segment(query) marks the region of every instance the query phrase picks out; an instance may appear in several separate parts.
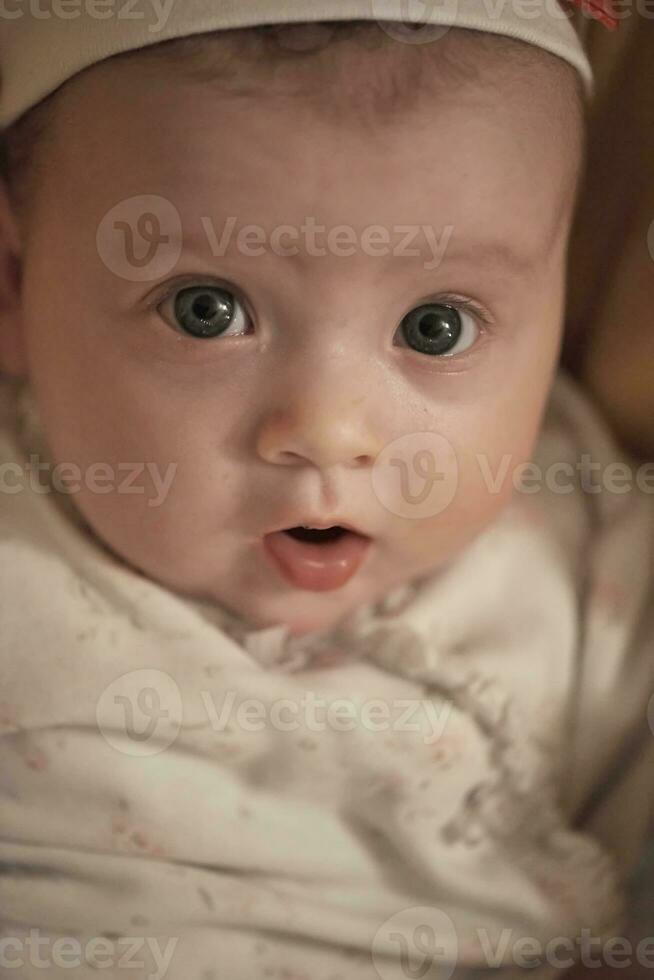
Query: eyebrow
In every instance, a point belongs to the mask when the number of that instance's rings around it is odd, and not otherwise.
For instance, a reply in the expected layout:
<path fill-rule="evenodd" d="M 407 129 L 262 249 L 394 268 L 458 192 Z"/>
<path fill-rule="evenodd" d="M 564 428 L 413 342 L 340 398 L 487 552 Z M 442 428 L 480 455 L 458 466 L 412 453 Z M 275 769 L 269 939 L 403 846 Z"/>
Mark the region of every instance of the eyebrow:
<path fill-rule="evenodd" d="M 499 268 L 522 274 L 535 268 L 547 255 L 551 247 L 550 242 L 541 250 L 522 250 L 502 239 L 474 240 L 466 244 L 456 241 L 456 234 L 452 225 L 445 225 L 439 229 L 426 225 L 398 225 L 391 229 L 383 229 L 387 232 L 388 254 L 371 254 L 388 265 L 398 264 L 398 259 L 407 264 L 434 258 L 433 244 L 436 248 L 440 263 L 483 262 Z M 243 254 L 243 258 L 262 257 L 235 251 L 240 228 L 254 225 L 234 226 L 226 248 L 218 254 L 214 252 L 214 237 L 219 243 L 228 219 L 220 226 L 214 224 L 209 232 L 205 228 L 183 236 L 183 252 L 208 256 L 212 261 Z M 313 256 L 303 251 L 301 230 L 299 226 L 292 240 L 286 234 L 281 242 L 284 248 L 295 244 L 300 250 L 298 254 L 285 255 L 272 249 L 269 234 L 265 233 L 264 242 L 250 238 L 249 248 L 264 249 L 266 253 L 293 265 L 304 266 L 322 255 Z M 360 244 L 364 232 L 352 229 L 360 254 L 364 254 Z M 327 232 L 321 234 L 316 244 L 321 250 L 327 247 Z M 377 237 L 372 247 L 378 252 L 382 243 Z M 425 227 L 430 231 L 429 245 L 425 238 Z M 332 227 L 352 227 L 337 224 Z M 385 227 L 371 225 L 366 228 Z M 343 242 L 346 248 L 350 242 Z M 326 227 L 318 223 L 319 228 Z"/>
<path fill-rule="evenodd" d="M 471 260 L 479 262 L 484 261 L 501 268 L 506 268 L 512 271 L 523 272 L 531 270 L 545 257 L 546 251 L 535 253 L 526 249 L 522 251 L 502 240 L 474 241 L 466 247 L 453 247 L 446 250 L 444 260 L 449 260 L 453 262 L 469 261 Z"/>

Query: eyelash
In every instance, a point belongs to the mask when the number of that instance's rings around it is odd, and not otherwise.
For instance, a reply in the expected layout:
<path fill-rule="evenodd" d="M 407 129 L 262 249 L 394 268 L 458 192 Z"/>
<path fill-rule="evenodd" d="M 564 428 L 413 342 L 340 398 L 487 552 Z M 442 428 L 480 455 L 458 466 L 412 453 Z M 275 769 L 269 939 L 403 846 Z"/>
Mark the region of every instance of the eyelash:
<path fill-rule="evenodd" d="M 451 306 L 472 316 L 489 327 L 494 326 L 494 321 L 489 312 L 477 302 L 455 294 L 440 294 L 432 299 L 425 301 L 427 303 L 436 302 Z M 418 305 L 424 305 L 419 303 Z"/>
<path fill-rule="evenodd" d="M 233 294 L 246 313 L 250 322 L 254 325 L 255 319 L 249 305 L 240 289 L 233 284 L 206 279 L 184 278 L 167 286 L 148 300 L 147 306 L 148 310 L 161 316 L 159 308 L 183 289 L 195 286 L 212 286 L 228 291 Z M 405 316 L 413 309 L 431 303 L 441 303 L 448 305 L 473 317 L 477 323 L 481 322 L 480 332 L 483 337 L 490 328 L 494 328 L 495 322 L 489 311 L 475 301 L 455 293 L 440 293 L 417 302 L 403 315 Z M 464 358 L 476 349 L 477 343 L 460 355 L 453 355 L 446 359 L 451 362 Z M 199 342 L 193 338 L 187 337 L 191 342 L 200 346 L 211 341 Z M 178 335 L 186 339 L 186 334 L 179 330 Z"/>
<path fill-rule="evenodd" d="M 240 289 L 233 284 L 222 281 L 212 280 L 210 276 L 206 278 L 183 278 L 156 291 L 152 296 L 147 299 L 147 311 L 157 313 L 159 307 L 184 289 L 195 287 L 203 287 L 207 286 L 225 290 L 233 294 L 247 312 L 250 319 L 254 320 L 249 308 L 248 303 Z"/>

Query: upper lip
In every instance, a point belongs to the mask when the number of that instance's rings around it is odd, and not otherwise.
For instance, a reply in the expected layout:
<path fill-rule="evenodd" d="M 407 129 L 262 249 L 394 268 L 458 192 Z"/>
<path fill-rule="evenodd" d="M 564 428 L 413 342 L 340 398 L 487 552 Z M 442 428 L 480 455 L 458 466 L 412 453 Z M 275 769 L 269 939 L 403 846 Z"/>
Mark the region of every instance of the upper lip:
<path fill-rule="evenodd" d="M 273 533 L 296 527 L 306 527 L 311 529 L 322 530 L 337 526 L 341 527 L 358 535 L 368 537 L 365 532 L 348 521 L 336 516 L 327 520 L 308 517 L 300 519 L 292 523 L 287 523 L 282 526 L 277 527 L 268 533 Z"/>

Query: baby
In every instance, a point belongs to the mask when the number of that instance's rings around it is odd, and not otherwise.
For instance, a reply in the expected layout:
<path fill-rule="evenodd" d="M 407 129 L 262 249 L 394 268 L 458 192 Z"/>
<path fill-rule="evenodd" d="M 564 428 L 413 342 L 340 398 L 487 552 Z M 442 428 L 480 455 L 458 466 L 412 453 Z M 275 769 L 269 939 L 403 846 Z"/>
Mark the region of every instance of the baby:
<path fill-rule="evenodd" d="M 652 748 L 646 713 L 651 690 L 653 478 L 622 455 L 590 404 L 557 364 L 564 320 L 567 246 L 581 169 L 587 63 L 567 19 L 542 5 L 534 25 L 462 7 L 413 29 L 386 5 L 307 3 L 272 5 L 239 23 L 235 4 L 190 4 L 166 39 L 119 18 L 76 23 L 23 10 L 0 27 L 8 172 L 0 203 L 0 366 L 5 373 L 0 446 L 0 725 L 3 777 L 0 818 L 0 976 L 130 977 L 193 980 L 480 977 L 495 966 L 506 976 L 556 976 L 593 953 L 604 965 L 621 930 L 621 891 L 648 833 Z"/>

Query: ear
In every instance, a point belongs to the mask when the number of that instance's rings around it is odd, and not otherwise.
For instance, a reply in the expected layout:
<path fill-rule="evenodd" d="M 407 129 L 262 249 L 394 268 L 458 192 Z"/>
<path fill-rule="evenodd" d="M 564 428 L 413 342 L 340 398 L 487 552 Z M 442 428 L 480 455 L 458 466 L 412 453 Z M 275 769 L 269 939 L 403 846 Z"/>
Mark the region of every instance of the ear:
<path fill-rule="evenodd" d="M 18 222 L 11 205 L 7 188 L 5 182 L 0 179 L 0 370 L 16 378 L 26 378 L 28 371 L 24 344 L 21 295 L 22 265 L 21 242 Z"/>

